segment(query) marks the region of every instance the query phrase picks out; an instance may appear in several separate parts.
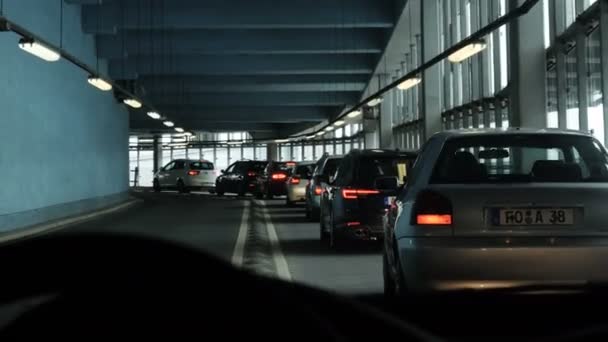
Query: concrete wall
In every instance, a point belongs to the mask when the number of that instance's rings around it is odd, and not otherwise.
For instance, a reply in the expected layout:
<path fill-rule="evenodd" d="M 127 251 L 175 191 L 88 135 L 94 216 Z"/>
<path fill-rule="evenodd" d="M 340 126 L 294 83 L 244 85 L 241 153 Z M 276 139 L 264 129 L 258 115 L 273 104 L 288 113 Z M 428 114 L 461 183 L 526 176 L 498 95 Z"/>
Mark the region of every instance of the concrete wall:
<path fill-rule="evenodd" d="M 87 84 L 87 74 L 64 60 L 53 63 L 43 61 L 18 49 L 19 36 L 11 32 L 0 32 L 0 232 L 88 211 L 124 200 L 127 196 L 128 184 L 128 113 L 124 106 L 117 103 L 111 93 L 104 93 Z M 60 28 L 60 1 L 38 0 L 4 1 L 4 16 L 59 46 Z M 93 37 L 82 33 L 79 6 L 64 4 L 63 48 L 90 65 L 95 65 L 95 46 Z"/>

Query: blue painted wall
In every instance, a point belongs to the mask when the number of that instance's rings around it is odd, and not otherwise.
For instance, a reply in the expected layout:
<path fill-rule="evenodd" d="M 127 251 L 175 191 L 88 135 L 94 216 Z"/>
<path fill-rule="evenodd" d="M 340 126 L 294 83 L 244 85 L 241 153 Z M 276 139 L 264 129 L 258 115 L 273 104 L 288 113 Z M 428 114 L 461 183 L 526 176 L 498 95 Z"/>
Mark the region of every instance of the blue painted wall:
<path fill-rule="evenodd" d="M 20 37 L 11 32 L 0 32 L 0 232 L 93 209 L 125 198 L 128 185 L 128 111 L 114 100 L 112 93 L 101 92 L 87 83 L 87 74 L 66 61 L 48 63 L 20 50 L 17 45 Z M 60 2 L 56 0 L 4 0 L 4 16 L 42 37 L 58 45 L 60 41 Z M 63 48 L 90 65 L 95 66 L 95 46 L 93 37 L 82 33 L 80 8 L 76 5 L 64 4 Z M 106 66 L 101 65 L 103 74 Z"/>

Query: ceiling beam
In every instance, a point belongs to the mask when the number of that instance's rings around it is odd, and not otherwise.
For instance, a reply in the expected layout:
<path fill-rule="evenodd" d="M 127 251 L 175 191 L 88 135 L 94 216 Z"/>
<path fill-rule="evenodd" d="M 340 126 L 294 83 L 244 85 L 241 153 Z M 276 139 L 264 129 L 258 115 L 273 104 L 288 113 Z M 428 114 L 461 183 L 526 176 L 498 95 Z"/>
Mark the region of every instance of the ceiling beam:
<path fill-rule="evenodd" d="M 331 114 L 336 112 L 341 107 L 321 107 L 315 106 L 305 107 L 301 106 L 281 107 L 272 106 L 244 107 L 191 106 L 185 106 L 158 106 L 159 112 L 169 114 L 171 119 L 178 120 L 189 120 L 239 122 L 281 122 L 285 123 L 292 122 L 316 122 L 326 120 Z"/>
<path fill-rule="evenodd" d="M 317 54 L 321 53 L 330 54 L 380 54 L 388 38 L 389 30 L 385 29 L 358 29 L 341 30 L 327 29 L 292 29 L 278 30 L 274 29 L 254 30 L 246 30 L 238 29 L 221 31 L 211 30 L 159 31 L 128 30 L 115 35 L 101 35 L 97 37 L 98 50 L 101 58 L 119 58 L 125 56 L 152 56 L 169 55 L 173 56 L 188 55 L 273 54 Z"/>
<path fill-rule="evenodd" d="M 315 92 L 304 92 L 296 93 L 292 92 L 274 93 L 245 93 L 192 93 L 180 95 L 170 95 L 150 98 L 150 102 L 159 107 L 164 106 L 184 105 L 225 106 L 245 106 L 249 107 L 268 106 L 336 106 L 357 103 L 360 96 L 360 92 L 343 92 L 337 93 Z"/>
<path fill-rule="evenodd" d="M 88 0 L 71 0 L 83 3 L 82 24 L 84 31 L 88 33 L 107 33 L 116 32 L 122 29 L 157 29 L 168 28 L 172 30 L 183 29 L 228 29 L 329 28 L 374 27 L 391 28 L 396 19 L 392 6 L 394 0 L 349 0 L 349 2 L 320 0 L 295 0 L 278 2 L 274 0 L 208 0 L 204 1 L 194 0 L 166 1 L 163 9 L 158 1 L 140 7 L 137 1 L 128 1 L 106 0 L 100 5 L 90 5 Z"/>
<path fill-rule="evenodd" d="M 371 74 L 376 64 L 377 59 L 368 55 L 335 55 L 317 54 L 315 55 L 271 55 L 267 56 L 253 55 L 233 55 L 217 57 L 209 56 L 184 56 L 168 59 L 146 57 L 142 58 L 129 58 L 122 60 L 112 59 L 109 64 L 109 75 L 115 79 L 133 79 L 139 76 L 152 75 L 275 75 L 320 74 Z"/>
<path fill-rule="evenodd" d="M 185 85 L 177 83 L 164 83 L 160 84 L 148 83 L 140 83 L 143 87 L 150 98 L 154 98 L 159 96 L 181 94 L 183 89 L 187 93 L 193 93 L 202 92 L 206 93 L 263 92 L 362 92 L 367 84 L 363 82 L 355 83 L 315 83 L 311 82 L 307 83 L 269 83 L 257 84 L 253 83 L 247 84 L 229 84 L 223 83 L 219 84 L 203 83 L 202 82 Z"/>

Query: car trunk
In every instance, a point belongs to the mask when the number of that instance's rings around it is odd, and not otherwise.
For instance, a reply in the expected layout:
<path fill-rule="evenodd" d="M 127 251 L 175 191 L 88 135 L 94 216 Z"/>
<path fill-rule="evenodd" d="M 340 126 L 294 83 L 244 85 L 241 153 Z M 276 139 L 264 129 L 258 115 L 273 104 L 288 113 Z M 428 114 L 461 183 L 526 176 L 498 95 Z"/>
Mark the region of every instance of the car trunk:
<path fill-rule="evenodd" d="M 598 183 L 528 183 L 530 184 L 444 185 L 435 185 L 428 188 L 446 197 L 451 202 L 453 218 L 452 222 L 453 234 L 457 236 L 575 236 L 608 235 L 608 211 L 604 202 L 608 195 L 608 184 Z"/>

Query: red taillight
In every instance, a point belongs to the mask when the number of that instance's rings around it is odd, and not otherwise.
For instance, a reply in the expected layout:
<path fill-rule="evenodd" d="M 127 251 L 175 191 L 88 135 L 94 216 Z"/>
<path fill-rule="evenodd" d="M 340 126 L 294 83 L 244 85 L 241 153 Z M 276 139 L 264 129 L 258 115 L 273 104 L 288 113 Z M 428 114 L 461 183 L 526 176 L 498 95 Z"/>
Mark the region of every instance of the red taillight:
<path fill-rule="evenodd" d="M 247 176 L 251 177 L 255 177 L 257 174 L 254 172 L 251 171 L 247 173 Z"/>
<path fill-rule="evenodd" d="M 416 224 L 421 225 L 452 225 L 452 215 L 450 214 L 438 215 L 440 214 L 420 214 L 416 216 Z"/>
<path fill-rule="evenodd" d="M 412 223 L 418 225 L 434 225 L 445 226 L 453 224 L 452 206 L 450 200 L 441 194 L 430 190 L 424 190 L 418 194 L 412 210 Z"/>
<path fill-rule="evenodd" d="M 192 176 L 196 176 L 200 174 L 200 171 L 196 170 L 190 170 L 189 172 L 188 170 L 188 175 Z"/>
<path fill-rule="evenodd" d="M 287 177 L 287 175 L 282 173 L 274 173 L 276 174 L 272 174 L 271 178 L 274 180 L 285 180 Z"/>
<path fill-rule="evenodd" d="M 342 195 L 344 199 L 358 199 L 359 196 L 374 195 L 381 193 L 377 190 L 357 189 L 343 189 L 342 191 Z"/>
<path fill-rule="evenodd" d="M 288 162 L 287 161 L 286 166 L 291 167 L 296 166 L 296 163 L 294 162 Z"/>
<path fill-rule="evenodd" d="M 361 224 L 361 222 L 360 222 L 354 221 L 356 222 L 347 222 L 346 225 L 347 227 L 360 226 Z"/>
<path fill-rule="evenodd" d="M 290 184 L 300 184 L 300 179 L 298 178 L 291 178 L 290 180 Z"/>
<path fill-rule="evenodd" d="M 323 190 L 322 189 L 320 186 L 316 186 L 314 189 L 314 194 L 318 196 L 321 195 Z"/>

